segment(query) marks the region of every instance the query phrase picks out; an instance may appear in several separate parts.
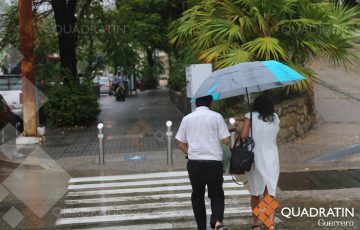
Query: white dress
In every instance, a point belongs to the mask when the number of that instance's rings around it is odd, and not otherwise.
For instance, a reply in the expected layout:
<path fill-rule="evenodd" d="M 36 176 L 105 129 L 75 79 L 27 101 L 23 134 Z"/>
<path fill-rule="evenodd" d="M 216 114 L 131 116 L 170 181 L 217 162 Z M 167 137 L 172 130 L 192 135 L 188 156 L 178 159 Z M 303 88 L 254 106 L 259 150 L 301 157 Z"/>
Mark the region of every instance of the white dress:
<path fill-rule="evenodd" d="M 254 150 L 253 150 L 255 158 L 254 160 L 255 164 L 253 168 L 248 172 L 246 172 L 248 179 L 249 190 L 252 195 L 257 196 L 262 195 L 264 192 L 266 186 L 268 190 L 268 193 L 272 196 L 276 196 L 276 190 L 280 171 L 278 150 L 276 142 L 280 126 L 279 127 L 280 121 L 278 115 L 274 113 L 275 117 L 274 122 L 265 122 L 259 119 L 259 113 L 253 111 L 252 118 L 252 125 L 253 133 L 252 133 L 255 144 Z M 250 113 L 247 113 L 245 116 L 250 119 Z"/>

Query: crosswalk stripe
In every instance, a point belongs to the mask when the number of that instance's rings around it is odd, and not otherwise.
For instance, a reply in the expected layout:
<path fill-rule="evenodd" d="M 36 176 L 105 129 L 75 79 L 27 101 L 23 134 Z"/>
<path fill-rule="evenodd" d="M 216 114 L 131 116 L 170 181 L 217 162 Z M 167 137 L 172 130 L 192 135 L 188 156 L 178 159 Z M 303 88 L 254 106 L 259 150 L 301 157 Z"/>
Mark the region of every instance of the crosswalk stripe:
<path fill-rule="evenodd" d="M 190 201 L 172 202 L 165 202 L 167 203 L 162 202 L 142 203 L 141 205 L 137 204 L 123 205 L 105 206 L 93 207 L 69 208 L 62 209 L 60 213 L 62 215 L 81 213 L 93 213 L 97 212 L 108 213 L 114 211 L 119 211 L 123 210 L 125 211 L 129 210 L 148 209 L 160 209 L 164 208 L 185 207 L 191 207 L 191 201 L 189 200 Z M 232 200 L 226 199 L 225 202 L 226 205 L 238 205 L 240 204 L 240 200 L 236 199 L 237 200 Z M 206 205 L 210 205 L 209 199 L 205 201 Z"/>
<path fill-rule="evenodd" d="M 189 180 L 187 171 L 177 171 L 173 172 L 161 172 L 123 175 L 103 176 L 70 178 L 67 192 L 64 202 L 65 207 L 60 210 L 60 215 L 55 224 L 57 227 L 86 228 L 89 230 L 113 230 L 117 229 L 128 230 L 156 230 L 178 228 L 195 228 L 196 224 L 194 220 L 194 215 L 191 206 L 191 192 L 192 188 Z M 239 216 L 251 216 L 251 210 L 249 200 L 249 191 L 245 189 L 243 184 L 239 185 L 232 182 L 232 176 L 225 175 L 223 185 L 225 197 L 225 217 L 239 224 Z M 208 214 L 211 213 L 210 208 L 210 200 L 206 197 L 205 202 Z M 240 221 L 248 220 L 246 218 L 242 218 Z"/>
<path fill-rule="evenodd" d="M 137 201 L 150 200 L 171 199 L 191 198 L 191 193 L 187 192 L 189 193 L 181 193 L 167 194 L 145 195 L 137 196 L 115 197 L 106 197 L 87 199 L 76 199 L 66 200 L 64 201 L 66 205 L 86 204 L 103 203 L 113 203 L 120 202 L 133 201 L 131 202 Z M 246 190 L 225 190 L 224 192 L 225 196 L 240 196 L 249 195 L 249 192 Z"/>
<path fill-rule="evenodd" d="M 155 224 L 149 224 L 143 225 L 145 224 L 125 225 L 106 226 L 88 228 L 76 229 L 77 230 L 120 230 L 118 229 L 125 230 L 153 230 L 174 229 L 196 229 L 196 225 L 195 221 L 182 221 L 180 222 L 163 223 Z M 251 223 L 251 219 L 249 218 L 225 218 L 224 222 L 226 226 L 235 226 L 237 227 L 245 225 L 250 225 Z M 275 217 L 275 223 L 277 224 L 283 222 L 277 217 Z M 244 227 L 240 229 L 246 229 L 246 227 Z M 235 228 L 238 229 L 240 228 Z"/>
<path fill-rule="evenodd" d="M 120 230 L 118 229 L 125 230 L 157 230 L 170 229 L 174 228 L 174 224 L 170 223 L 164 223 L 160 224 L 156 224 L 138 225 L 120 226 L 101 227 L 97 228 L 77 229 L 80 230 Z"/>
<path fill-rule="evenodd" d="M 86 177 L 70 178 L 69 183 L 90 182 L 103 181 L 124 180 L 146 179 L 153 178 L 158 178 L 177 177 L 181 177 L 188 176 L 188 172 L 186 171 L 175 171 L 170 172 L 160 172 L 156 173 L 138 174 L 123 175 L 111 176 L 102 176 L 90 177 Z"/>
<path fill-rule="evenodd" d="M 163 185 L 170 184 L 174 184 L 189 183 L 189 179 L 187 178 L 182 178 L 178 179 L 164 180 L 159 180 L 139 181 L 126 182 L 114 183 L 107 183 L 87 184 L 81 184 L 69 185 L 68 188 L 70 190 L 84 189 L 105 188 L 120 187 L 137 186 L 158 185 L 165 184 Z M 225 178 L 224 176 L 224 181 L 232 181 L 232 177 L 227 176 Z"/>
<path fill-rule="evenodd" d="M 73 183 L 94 182 L 103 182 L 108 181 L 127 180 L 146 179 L 155 178 L 186 177 L 188 177 L 188 172 L 186 171 L 177 171 L 173 172 L 160 172 L 156 173 L 140 174 L 120 175 L 112 176 L 103 176 L 87 177 L 83 177 L 71 178 L 68 183 Z M 231 175 L 224 175 L 224 179 L 229 180 L 233 179 Z"/>
<path fill-rule="evenodd" d="M 69 196 L 83 196 L 104 195 L 124 194 L 129 193 L 143 193 L 158 192 L 179 191 L 190 190 L 192 189 L 191 185 L 184 185 L 182 186 L 167 186 L 159 187 L 139 188 L 122 189 L 106 190 L 100 190 L 88 191 L 70 192 L 66 195 Z M 229 182 L 231 183 L 224 183 L 223 186 L 225 188 L 237 188 L 240 186 L 239 185 Z"/>
<path fill-rule="evenodd" d="M 142 213 L 137 213 L 137 215 L 132 214 L 114 215 L 107 215 L 87 217 L 77 217 L 61 218 L 56 221 L 56 225 L 67 225 L 80 224 L 101 223 L 110 222 L 125 221 L 144 220 L 163 219 L 181 217 L 192 217 L 193 213 L 191 209 L 185 209 L 187 210 L 173 211 L 160 212 Z M 225 215 L 232 214 L 251 214 L 251 208 L 226 208 L 225 211 Z M 206 211 L 209 213 L 212 211 L 208 210 Z"/>

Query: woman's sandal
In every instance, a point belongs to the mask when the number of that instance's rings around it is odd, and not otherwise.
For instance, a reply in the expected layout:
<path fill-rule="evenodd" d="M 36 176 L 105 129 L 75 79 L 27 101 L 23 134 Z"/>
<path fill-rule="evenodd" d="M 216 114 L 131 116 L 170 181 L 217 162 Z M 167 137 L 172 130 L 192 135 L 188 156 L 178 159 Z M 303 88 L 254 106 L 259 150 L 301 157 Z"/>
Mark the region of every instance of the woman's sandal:
<path fill-rule="evenodd" d="M 250 228 L 251 230 L 258 230 L 259 229 L 259 230 L 262 229 L 260 228 L 260 225 L 252 225 L 251 228 Z M 257 229 L 257 228 L 259 228 Z"/>

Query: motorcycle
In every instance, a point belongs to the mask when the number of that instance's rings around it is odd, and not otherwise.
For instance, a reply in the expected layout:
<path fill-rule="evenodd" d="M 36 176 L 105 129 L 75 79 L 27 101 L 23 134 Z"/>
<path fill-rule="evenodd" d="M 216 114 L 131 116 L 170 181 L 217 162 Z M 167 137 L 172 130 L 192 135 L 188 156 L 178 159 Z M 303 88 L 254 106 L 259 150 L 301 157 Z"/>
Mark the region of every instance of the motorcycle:
<path fill-rule="evenodd" d="M 126 94 L 125 93 L 125 89 L 121 84 L 118 84 L 114 85 L 114 91 L 115 97 L 117 101 L 125 101 Z"/>

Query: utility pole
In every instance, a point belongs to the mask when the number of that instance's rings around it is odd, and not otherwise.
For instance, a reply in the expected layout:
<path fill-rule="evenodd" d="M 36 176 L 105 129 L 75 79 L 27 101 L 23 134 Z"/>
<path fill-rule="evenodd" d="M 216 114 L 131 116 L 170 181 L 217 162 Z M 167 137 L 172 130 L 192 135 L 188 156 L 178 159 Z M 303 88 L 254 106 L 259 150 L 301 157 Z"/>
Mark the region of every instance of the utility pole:
<path fill-rule="evenodd" d="M 37 136 L 36 128 L 37 124 L 36 115 L 36 92 L 35 81 L 34 62 L 35 64 L 34 55 L 33 32 L 32 9 L 32 0 L 18 0 L 19 16 L 20 43 L 20 45 L 22 56 L 23 54 L 23 59 L 21 63 L 22 83 L 23 109 L 24 131 L 24 136 L 33 137 Z"/>

